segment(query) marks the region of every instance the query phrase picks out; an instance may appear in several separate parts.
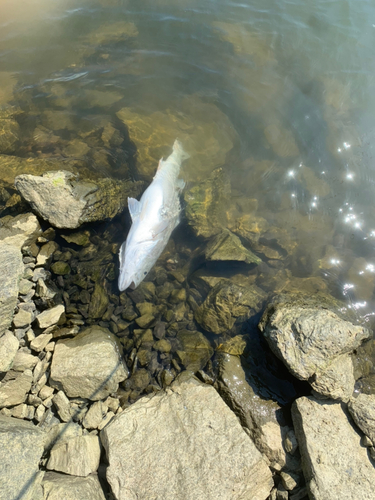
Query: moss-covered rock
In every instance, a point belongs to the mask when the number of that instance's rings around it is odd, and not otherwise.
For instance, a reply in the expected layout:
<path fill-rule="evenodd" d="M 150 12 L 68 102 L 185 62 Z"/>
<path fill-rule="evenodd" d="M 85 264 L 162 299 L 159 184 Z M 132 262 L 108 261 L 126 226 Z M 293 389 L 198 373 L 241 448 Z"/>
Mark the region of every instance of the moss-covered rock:
<path fill-rule="evenodd" d="M 80 232 L 76 232 L 65 235 L 61 235 L 63 239 L 64 239 L 69 243 L 73 243 L 79 246 L 83 246 L 83 247 L 87 246 L 90 242 L 90 232 L 88 231 L 78 231 Z"/>
<path fill-rule="evenodd" d="M 237 335 L 224 342 L 219 344 L 217 348 L 217 351 L 225 353 L 232 355 L 238 356 L 242 355 L 246 347 L 246 335 Z"/>
<path fill-rule="evenodd" d="M 61 275 L 66 275 L 70 273 L 71 271 L 71 269 L 68 263 L 63 261 L 57 261 L 51 265 L 51 270 L 52 270 L 54 274 Z"/>
<path fill-rule="evenodd" d="M 248 264 L 261 264 L 261 259 L 243 246 L 240 239 L 229 230 L 225 230 L 214 237 L 208 242 L 205 252 L 205 256 L 208 261 L 237 261 L 244 262 Z"/>

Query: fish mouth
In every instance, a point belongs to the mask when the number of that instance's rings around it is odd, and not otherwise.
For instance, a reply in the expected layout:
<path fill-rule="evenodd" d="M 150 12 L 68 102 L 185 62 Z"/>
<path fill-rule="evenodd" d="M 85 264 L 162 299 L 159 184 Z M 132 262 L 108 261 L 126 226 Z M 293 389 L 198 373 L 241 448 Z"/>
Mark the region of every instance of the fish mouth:
<path fill-rule="evenodd" d="M 132 281 L 129 286 L 128 288 L 131 288 L 129 289 L 134 290 L 136 287 L 135 283 L 133 282 L 135 281 Z"/>

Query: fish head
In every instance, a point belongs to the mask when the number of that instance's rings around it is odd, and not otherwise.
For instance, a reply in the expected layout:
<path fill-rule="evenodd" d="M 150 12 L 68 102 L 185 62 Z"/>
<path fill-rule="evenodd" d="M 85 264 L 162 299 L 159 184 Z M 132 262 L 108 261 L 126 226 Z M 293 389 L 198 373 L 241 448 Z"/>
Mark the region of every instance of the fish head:
<path fill-rule="evenodd" d="M 127 241 L 122 244 L 119 252 L 120 268 L 120 272 L 118 282 L 119 291 L 123 291 L 128 288 L 135 289 L 145 278 L 157 259 L 153 258 L 155 242 L 151 241 L 144 241 L 139 243 L 131 244 Z"/>

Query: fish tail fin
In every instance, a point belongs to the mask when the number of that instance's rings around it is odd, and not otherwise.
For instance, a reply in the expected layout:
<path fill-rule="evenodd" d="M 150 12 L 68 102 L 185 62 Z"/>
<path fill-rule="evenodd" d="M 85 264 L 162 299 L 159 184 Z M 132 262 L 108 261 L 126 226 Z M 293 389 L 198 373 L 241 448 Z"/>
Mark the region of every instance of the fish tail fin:
<path fill-rule="evenodd" d="M 181 143 L 178 139 L 176 139 L 173 145 L 173 152 L 174 152 L 178 153 L 182 161 L 191 157 L 190 156 L 187 152 L 185 152 Z"/>

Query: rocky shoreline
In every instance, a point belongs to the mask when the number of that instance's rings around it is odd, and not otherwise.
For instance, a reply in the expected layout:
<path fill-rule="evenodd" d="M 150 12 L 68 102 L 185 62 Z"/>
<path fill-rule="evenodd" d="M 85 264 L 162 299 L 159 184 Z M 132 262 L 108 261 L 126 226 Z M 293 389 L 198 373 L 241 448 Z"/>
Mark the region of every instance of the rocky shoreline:
<path fill-rule="evenodd" d="M 174 498 L 281 500 L 372 499 L 375 479 L 375 396 L 354 391 L 358 372 L 355 355 L 363 342 L 372 349 L 371 331 L 358 324 L 340 302 L 325 293 L 310 293 L 287 290 L 271 295 L 251 282 L 251 276 L 226 278 L 198 270 L 190 274 L 193 262 L 231 260 L 255 267 L 261 262 L 230 229 L 218 227 L 203 255 L 169 245 L 161 263 L 138 289 L 120 294 L 115 289 L 118 223 L 104 224 L 102 235 L 87 225 L 76 230 L 68 230 L 88 220 L 74 212 L 74 202 L 87 214 L 87 193 L 101 191 L 92 186 L 87 192 L 72 184 L 72 176 L 59 172 L 39 177 L 21 175 L 14 183 L 41 219 L 29 212 L 3 218 L 0 233 L 1 266 L 4 282 L 0 299 L 0 445 L 4 457 L 0 465 L 0 499 L 92 499 Z M 63 210 L 64 222 L 57 221 L 58 213 L 47 197 L 37 195 L 39 188 L 29 190 L 30 185 L 49 190 L 48 183 L 71 192 L 69 206 L 77 224 L 66 223 L 67 208 Z M 259 322 L 263 352 L 254 338 L 252 322 L 258 311 L 264 312 Z M 201 211 L 196 205 L 187 209 L 193 228 Z M 94 210 L 98 221 L 115 215 Z M 260 384 L 251 366 L 263 371 Z M 270 358 L 266 371 L 261 356 Z M 37 204 L 46 199 L 45 208 Z"/>

